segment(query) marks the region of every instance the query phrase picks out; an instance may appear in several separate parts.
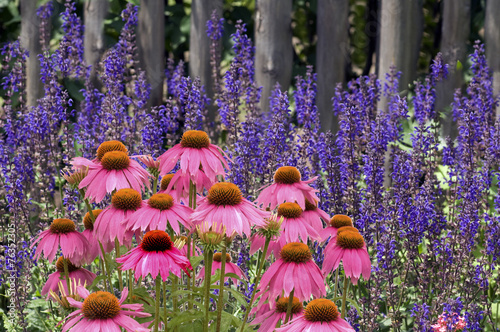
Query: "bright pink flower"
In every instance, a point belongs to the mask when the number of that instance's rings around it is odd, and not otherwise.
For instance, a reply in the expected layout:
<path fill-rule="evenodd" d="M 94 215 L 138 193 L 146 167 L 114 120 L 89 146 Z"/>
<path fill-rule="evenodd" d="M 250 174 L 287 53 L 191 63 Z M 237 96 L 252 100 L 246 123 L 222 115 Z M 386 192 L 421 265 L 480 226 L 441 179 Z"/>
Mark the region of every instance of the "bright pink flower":
<path fill-rule="evenodd" d="M 264 218 L 268 217 L 269 213 L 258 209 L 254 204 L 243 198 L 241 192 L 237 186 L 231 183 L 225 182 L 214 184 L 210 189 L 207 197 L 200 200 L 199 205 L 191 216 L 191 220 L 195 226 L 206 222 L 210 225 L 215 222 L 220 223 L 226 227 L 226 236 L 232 236 L 234 232 L 240 235 L 245 234 L 249 237 L 252 225 L 259 226 L 265 226 Z"/>
<path fill-rule="evenodd" d="M 312 203 L 309 201 L 307 199 L 305 205 L 306 207 L 302 214 L 302 218 L 319 233 L 323 230 L 323 222 L 328 223 L 330 219 L 329 215 L 324 211 L 318 208 L 316 203 Z"/>
<path fill-rule="evenodd" d="M 248 280 L 246 276 L 242 270 L 235 264 L 231 262 L 231 257 L 228 253 L 226 255 L 225 274 L 231 273 L 237 275 L 241 279 Z M 213 259 L 211 275 L 215 275 L 216 271 L 220 269 L 222 265 L 221 261 L 221 257 L 222 257 L 221 253 L 216 253 L 213 255 Z M 205 272 L 205 267 L 203 267 L 198 274 L 197 279 L 204 280 Z M 235 278 L 230 278 L 235 286 L 239 281 Z M 230 277 L 225 277 L 225 281 L 226 283 Z"/>
<path fill-rule="evenodd" d="M 178 241 L 177 240 L 177 239 L 181 239 L 184 243 L 184 245 L 182 247 L 178 247 L 180 252 L 185 256 L 187 257 L 187 237 L 185 236 L 175 236 L 174 238 L 174 242 Z M 195 241 L 191 241 L 191 257 L 196 256 L 194 255 L 199 256 L 202 254 L 202 250 L 195 244 Z"/>
<path fill-rule="evenodd" d="M 305 208 L 305 201 L 315 202 L 320 200 L 315 193 L 318 191 L 309 186 L 311 182 L 315 181 L 316 177 L 306 181 L 301 181 L 301 175 L 297 168 L 290 166 L 283 166 L 277 170 L 274 176 L 274 183 L 264 188 L 258 197 L 255 202 L 259 205 L 262 204 L 266 208 L 270 205 L 271 210 L 275 208 L 278 205 L 285 202 L 297 202 L 303 211 Z"/>
<path fill-rule="evenodd" d="M 273 309 L 268 303 L 267 310 L 263 312 L 257 314 L 255 318 L 251 323 L 251 325 L 256 325 L 261 324 L 258 331 L 263 332 L 274 331 L 277 324 L 280 320 L 283 324 L 287 316 L 286 315 L 289 301 L 289 297 L 280 297 L 276 302 Z M 303 306 L 301 301 L 295 296 L 293 299 L 291 313 L 293 318 L 302 317 L 303 315 Z"/>
<path fill-rule="evenodd" d="M 145 278 L 150 273 L 154 280 L 159 273 L 163 281 L 166 281 L 170 273 L 180 277 L 182 271 L 189 275 L 188 269 L 192 270 L 191 264 L 187 259 L 174 245 L 166 232 L 158 230 L 152 230 L 145 234 L 140 245 L 130 251 L 125 255 L 115 260 L 119 263 L 122 263 L 121 270 L 134 270 L 136 282 L 141 277 Z"/>
<path fill-rule="evenodd" d="M 324 250 L 324 258 L 322 270 L 325 275 L 335 270 L 339 265 L 341 260 L 343 261 L 343 265 L 346 277 L 350 278 L 352 283 L 355 285 L 362 274 L 365 280 L 369 279 L 371 272 L 371 263 L 363 237 L 350 226 L 346 226 L 347 230 L 338 232 L 335 241 L 330 241 Z"/>
<path fill-rule="evenodd" d="M 94 235 L 103 245 L 109 247 L 114 245 L 116 237 L 121 245 L 130 246 L 134 232 L 126 229 L 121 223 L 133 214 L 139 209 L 145 206 L 142 200 L 141 194 L 135 190 L 127 188 L 128 189 L 121 189 L 113 194 L 110 206 L 102 211 L 97 218 L 94 227 Z"/>
<path fill-rule="evenodd" d="M 133 158 L 136 158 L 146 166 L 150 171 L 154 172 L 158 172 L 159 168 L 159 161 L 154 159 L 151 155 L 134 155 Z"/>
<path fill-rule="evenodd" d="M 69 259 L 79 265 L 86 257 L 86 251 L 88 247 L 88 242 L 84 236 L 76 230 L 76 226 L 74 222 L 68 219 L 54 219 L 50 227 L 50 228 L 40 233 L 38 237 L 32 242 L 31 249 L 39 241 L 34 257 L 37 259 L 43 254 L 51 263 L 55 258 L 59 246 L 61 248 L 63 256 Z"/>
<path fill-rule="evenodd" d="M 353 225 L 352 221 L 350 217 L 346 215 L 341 215 L 337 214 L 332 217 L 326 228 L 325 228 L 319 232 L 322 243 L 323 242 L 327 240 L 331 237 L 333 242 L 337 234 L 338 229 L 341 227 L 350 226 L 352 227 Z"/>
<path fill-rule="evenodd" d="M 191 180 L 196 186 L 196 192 L 202 194 L 206 188 L 207 191 L 218 181 L 210 180 L 202 170 L 198 172 L 195 179 L 191 179 L 190 174 L 181 170 L 173 174 L 169 174 L 165 175 L 162 179 L 161 186 L 161 192 L 169 193 L 175 197 L 185 200 L 189 198 L 189 193 Z"/>
<path fill-rule="evenodd" d="M 184 133 L 182 137 L 181 142 L 168 150 L 157 159 L 160 161 L 160 175 L 168 174 L 176 165 L 180 159 L 180 168 L 183 173 L 188 173 L 192 180 L 196 181 L 201 165 L 206 176 L 213 182 L 217 182 L 217 175 L 225 175 L 224 168 L 229 169 L 227 162 L 224 158 L 222 150 L 215 145 L 211 144 L 208 136 L 205 132 L 196 130 L 189 130 Z"/>
<path fill-rule="evenodd" d="M 106 146 L 111 142 L 114 144 L 118 141 L 109 141 L 101 144 L 98 150 L 98 160 L 90 161 L 80 158 L 76 158 L 72 160 L 73 167 L 77 168 L 88 167 L 88 174 L 79 184 L 80 189 L 86 188 L 85 198 L 89 198 L 92 201 L 99 202 L 103 200 L 107 193 L 111 193 L 115 190 L 126 188 L 133 188 L 140 193 L 145 187 L 150 188 L 149 173 L 141 167 L 137 161 L 130 159 L 126 151 L 120 150 L 108 150 L 115 147 L 114 145 L 108 149 L 100 151 L 102 146 Z"/>
<path fill-rule="evenodd" d="M 124 287 L 120 300 L 119 300 L 112 294 L 108 292 L 98 291 L 90 294 L 88 290 L 80 286 L 77 289 L 77 294 L 85 300 L 83 302 L 79 302 L 69 297 L 66 298 L 70 305 L 79 309 L 67 316 L 68 321 L 64 324 L 62 332 L 67 332 L 70 328 L 72 332 L 94 332 L 121 331 L 121 328 L 128 332 L 148 332 L 150 329 L 142 327 L 138 322 L 129 316 L 142 317 L 147 317 L 152 316 L 148 313 L 143 312 L 143 304 L 123 304 L 128 295 L 128 289 Z"/>
<path fill-rule="evenodd" d="M 88 264 L 92 263 L 97 256 L 102 257 L 102 254 L 99 243 L 93 231 L 93 223 L 91 218 L 88 212 L 84 216 L 83 222 L 85 229 L 82 234 L 87 240 L 89 244 L 88 247 L 86 260 L 85 258 L 84 263 Z M 109 252 L 113 250 L 114 247 L 114 243 L 108 242 L 103 244 L 105 252 Z M 96 209 L 92 211 L 95 219 L 100 214 L 103 210 L 101 209 Z"/>
<path fill-rule="evenodd" d="M 448 332 L 449 330 L 449 326 L 453 329 L 452 332 L 456 332 L 461 331 L 466 328 L 466 322 L 464 318 L 464 317 L 459 316 L 456 312 L 452 314 L 441 314 L 438 318 L 438 322 L 435 324 L 430 326 L 432 327 L 434 332 Z M 456 323 L 452 324 L 454 319 L 455 319 Z"/>
<path fill-rule="evenodd" d="M 59 287 L 58 285 L 61 280 L 61 277 L 65 279 L 64 264 L 64 258 L 60 256 L 56 263 L 56 267 L 57 271 L 49 275 L 48 279 L 41 292 L 41 295 L 48 295 L 50 290 L 54 292 L 58 291 Z M 96 277 L 95 274 L 85 269 L 75 265 L 71 263 L 71 261 L 67 260 L 68 270 L 69 279 L 75 279 L 77 284 L 85 284 L 90 285 Z M 67 287 L 67 282 L 64 280 L 62 284 L 67 295 L 69 293 Z"/>
<path fill-rule="evenodd" d="M 315 297 L 326 296 L 326 290 L 323 276 L 318 266 L 312 260 L 312 255 L 307 245 L 302 243 L 293 242 L 285 245 L 280 252 L 280 259 L 276 260 L 263 275 L 259 287 L 260 289 L 269 288 L 269 298 L 274 299 L 283 294 L 288 295 L 293 290 L 296 297 L 303 301 L 310 299 L 311 295 Z"/>
<path fill-rule="evenodd" d="M 167 231 L 167 224 L 170 225 L 176 234 L 180 235 L 180 224 L 187 228 L 191 227 L 189 219 L 193 210 L 185 205 L 175 202 L 171 195 L 164 193 L 158 193 L 151 196 L 148 200 L 144 200 L 142 205 L 137 211 L 121 222 L 122 227 L 132 231 L 140 230 L 141 231 L 160 230 Z"/>
<path fill-rule="evenodd" d="M 336 305 L 332 301 L 325 299 L 315 299 L 307 305 L 304 311 L 304 315 L 296 317 L 288 323 L 275 330 L 277 332 L 354 332 L 355 330 L 345 320 L 341 318 Z"/>

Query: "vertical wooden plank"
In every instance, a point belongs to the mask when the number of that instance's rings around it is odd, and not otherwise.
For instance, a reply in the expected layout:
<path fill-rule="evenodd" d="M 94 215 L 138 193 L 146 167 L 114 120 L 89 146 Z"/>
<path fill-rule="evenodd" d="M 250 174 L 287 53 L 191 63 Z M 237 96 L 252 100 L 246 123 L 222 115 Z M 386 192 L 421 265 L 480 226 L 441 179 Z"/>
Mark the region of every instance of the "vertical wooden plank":
<path fill-rule="evenodd" d="M 41 53 L 41 48 L 39 30 L 39 19 L 36 14 L 36 1 L 32 0 L 20 0 L 21 18 L 21 28 L 20 43 L 22 48 L 28 51 L 29 55 L 26 66 L 26 82 L 27 106 L 35 106 L 38 99 L 43 96 L 43 85 L 40 79 L 40 63 L 37 57 L 37 55 Z"/>
<path fill-rule="evenodd" d="M 215 11 L 218 17 L 222 16 L 223 0 L 213 0 L 209 1 L 203 0 L 193 0 L 191 6 L 190 38 L 189 57 L 189 74 L 192 78 L 199 77 L 207 95 L 211 100 L 211 106 L 208 111 L 208 122 L 210 123 L 215 120 L 217 110 L 215 106 L 214 95 L 214 88 L 212 82 L 212 70 L 210 62 L 210 40 L 207 36 L 206 29 L 207 31 L 206 22 L 211 19 L 211 14 Z"/>
<path fill-rule="evenodd" d="M 335 132 L 338 128 L 337 120 L 332 111 L 332 105 L 331 98 L 333 97 L 336 85 L 345 82 L 346 68 L 349 57 L 349 44 L 348 35 L 349 23 L 348 19 L 349 11 L 349 2 L 342 0 L 318 0 L 317 15 L 317 42 L 316 57 L 317 67 L 316 69 L 318 81 L 317 88 L 317 105 L 320 116 L 321 128 L 323 131 L 332 130 Z"/>
<path fill-rule="evenodd" d="M 92 65 L 91 74 L 91 80 L 95 82 L 96 67 L 100 60 L 105 50 L 104 39 L 104 19 L 107 17 L 109 0 L 87 0 L 84 4 L 84 23 L 85 27 L 84 34 L 84 56 L 86 65 Z"/>
<path fill-rule="evenodd" d="M 486 55 L 489 67 L 493 73 L 493 84 L 494 94 L 497 96 L 500 92 L 500 18 L 500 1 L 496 0 L 488 0 L 486 3 L 485 34 L 485 39 Z M 500 107 L 497 107 L 496 114 L 500 116 Z"/>
<path fill-rule="evenodd" d="M 292 0 L 256 0 L 255 41 L 256 52 L 255 59 L 255 76 L 257 85 L 263 87 L 260 103 L 261 109 L 265 112 L 269 111 L 269 98 L 276 82 L 279 82 L 282 91 L 287 91 L 291 82 L 293 57 L 291 19 L 292 9 Z"/>
<path fill-rule="evenodd" d="M 148 82 L 151 86 L 150 106 L 154 106 L 161 105 L 163 100 L 163 90 L 165 61 L 164 57 L 165 49 L 165 28 L 164 24 L 165 20 L 165 8 L 164 1 L 156 0 L 141 0 L 138 18 L 138 40 L 139 60 L 141 69 L 146 71 L 147 78 Z"/>
<path fill-rule="evenodd" d="M 461 69 L 457 69 L 457 60 L 465 64 L 467 53 L 467 43 L 469 38 L 470 30 L 471 0 L 444 0 L 442 11 L 443 16 L 442 31 L 442 36 L 440 48 L 443 58 L 444 63 L 449 64 L 449 74 L 447 79 L 437 83 L 436 88 L 436 101 L 435 106 L 437 111 L 442 111 L 449 107 L 453 100 L 455 90 L 463 86 L 463 73 Z M 452 115 L 450 111 L 446 118 L 443 119 L 442 126 L 443 136 L 456 136 L 456 128 L 454 125 Z"/>

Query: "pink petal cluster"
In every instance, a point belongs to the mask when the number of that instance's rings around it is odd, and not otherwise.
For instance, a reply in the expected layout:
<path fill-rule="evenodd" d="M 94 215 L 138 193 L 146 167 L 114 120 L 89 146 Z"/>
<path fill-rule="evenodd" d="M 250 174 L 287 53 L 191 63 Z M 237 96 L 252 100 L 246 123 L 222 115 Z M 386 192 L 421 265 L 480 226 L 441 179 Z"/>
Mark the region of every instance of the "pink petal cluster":
<path fill-rule="evenodd" d="M 450 323 L 453 330 L 450 331 L 455 332 L 462 331 L 466 326 L 466 322 L 464 318 L 455 313 L 456 314 L 450 315 L 441 314 L 438 318 L 438 322 L 435 324 L 430 326 L 432 327 L 434 332 L 447 332 L 451 330 L 448 327 Z M 456 320 L 456 323 L 452 324 L 454 319 Z"/>

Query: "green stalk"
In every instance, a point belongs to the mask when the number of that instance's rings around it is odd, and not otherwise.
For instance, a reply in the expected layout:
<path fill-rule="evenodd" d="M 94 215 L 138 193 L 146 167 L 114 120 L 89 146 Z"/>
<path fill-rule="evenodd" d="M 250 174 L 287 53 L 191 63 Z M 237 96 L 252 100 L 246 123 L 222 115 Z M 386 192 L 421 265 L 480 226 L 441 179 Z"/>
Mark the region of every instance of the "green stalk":
<path fill-rule="evenodd" d="M 154 179 L 153 183 L 153 187 L 152 190 L 153 194 L 156 194 L 157 190 L 158 181 L 158 177 L 156 176 Z"/>
<path fill-rule="evenodd" d="M 158 332 L 160 317 L 160 304 L 161 284 L 161 278 L 159 274 L 156 279 L 156 289 L 155 298 L 156 296 L 155 305 L 155 317 L 154 328 L 154 332 Z"/>
<path fill-rule="evenodd" d="M 123 291 L 122 270 L 121 272 L 120 265 L 122 264 L 118 264 L 117 268 L 118 274 L 119 283 L 120 291 Z M 115 244 L 116 258 L 117 260 L 120 256 L 120 247 L 119 242 L 117 238 L 115 238 Z"/>
<path fill-rule="evenodd" d="M 339 276 L 339 266 L 336 270 L 335 276 L 334 291 L 333 293 L 335 298 L 337 295 L 338 280 Z"/>
<path fill-rule="evenodd" d="M 221 273 L 219 283 L 220 283 L 219 287 L 219 294 L 217 308 L 217 317 L 216 332 L 220 332 L 221 326 L 222 313 L 224 305 L 223 297 L 224 287 L 225 266 L 226 264 L 226 250 L 227 252 L 226 244 L 224 243 L 221 254 Z"/>
<path fill-rule="evenodd" d="M 129 302 L 132 303 L 133 303 L 133 290 L 134 286 L 133 281 L 133 272 L 130 270 L 128 270 L 127 273 L 128 273 L 129 285 Z"/>
<path fill-rule="evenodd" d="M 260 282 L 261 276 L 261 274 L 263 266 L 267 252 L 271 238 L 270 237 L 266 237 L 266 241 L 264 246 L 262 258 L 259 264 L 256 277 L 255 284 L 252 294 L 251 299 L 248 305 L 243 322 L 241 327 L 240 332 L 243 332 L 250 312 L 254 301 L 255 299 L 256 291 Z"/>
<path fill-rule="evenodd" d="M 173 296 L 172 300 L 173 306 L 173 315 L 175 318 L 178 308 L 178 296 Z M 178 282 L 178 278 L 177 276 L 173 276 L 172 287 L 172 293 L 175 293 L 177 289 Z"/>
<path fill-rule="evenodd" d="M 196 207 L 196 187 L 194 183 L 190 179 L 189 196 L 189 206 L 194 210 Z M 190 260 L 192 250 L 194 254 L 194 250 L 191 249 L 191 236 L 188 235 L 187 240 L 187 256 L 189 262 Z M 189 277 L 187 279 L 187 290 L 190 290 L 195 288 L 195 279 L 193 274 L 192 283 L 193 283 L 191 287 L 191 281 Z M 193 295 L 189 293 L 188 298 L 188 309 L 193 309 L 193 305 L 192 301 L 193 299 Z M 194 242 L 193 240 L 192 246 L 194 249 Z"/>
<path fill-rule="evenodd" d="M 109 286 L 109 290 L 112 291 L 113 287 L 112 287 L 110 270 L 105 257 L 106 253 L 105 254 L 104 248 L 101 242 L 99 240 L 98 242 L 101 250 L 102 256 L 102 260 L 104 263 L 104 264 L 106 271 L 106 275 L 108 280 Z M 106 282 L 104 282 L 105 284 L 106 286 Z"/>
<path fill-rule="evenodd" d="M 293 288 L 289 295 L 289 299 L 287 307 L 287 311 L 285 320 L 284 324 L 288 323 L 292 318 L 292 310 L 294 294 L 294 288 Z"/>
<path fill-rule="evenodd" d="M 341 317 L 342 319 L 345 318 L 345 311 L 347 295 L 348 288 L 349 284 L 347 276 L 344 276 L 344 286 L 342 296 L 342 302 Z"/>
<path fill-rule="evenodd" d="M 64 271 L 66 278 L 68 290 L 67 296 L 68 295 L 70 294 L 70 286 L 69 271 L 68 266 L 67 259 L 63 257 L 64 269 Z"/>
<path fill-rule="evenodd" d="M 210 297 L 211 275 L 212 264 L 213 256 L 213 251 L 214 250 L 210 249 L 206 251 L 205 272 L 205 278 L 204 282 L 205 292 L 205 313 L 204 332 L 208 332 L 209 328 L 209 315 Z"/>
<path fill-rule="evenodd" d="M 166 294 L 167 296 L 167 282 L 164 282 L 163 285 L 163 299 L 164 315 L 164 319 L 165 331 L 167 331 L 167 306 L 166 308 L 167 299 Z M 174 308 L 174 316 L 175 318 L 176 307 L 175 305 Z M 174 289 L 172 289 L 172 292 L 174 292 Z M 177 279 L 177 277 L 174 278 Z M 177 331 L 177 329 L 174 330 Z M 174 299 L 176 300 L 175 297 Z"/>

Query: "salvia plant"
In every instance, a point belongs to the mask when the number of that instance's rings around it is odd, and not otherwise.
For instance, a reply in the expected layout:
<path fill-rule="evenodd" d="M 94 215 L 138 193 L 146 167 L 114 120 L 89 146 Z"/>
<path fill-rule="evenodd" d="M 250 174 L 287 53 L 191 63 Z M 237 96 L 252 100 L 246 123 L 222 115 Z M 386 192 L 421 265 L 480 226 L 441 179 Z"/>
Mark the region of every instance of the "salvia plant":
<path fill-rule="evenodd" d="M 383 81 L 365 75 L 336 90 L 331 104 L 340 126 L 336 133 L 321 131 L 316 102 L 316 76 L 311 66 L 297 79 L 292 95 L 276 86 L 269 101 L 262 101 L 254 77 L 254 48 L 243 23 L 238 22 L 232 36 L 234 57 L 223 74 L 217 53 L 224 21 L 214 15 L 207 25 L 207 36 L 210 40 L 215 97 L 209 100 L 199 79 L 186 76 L 183 63 L 170 60 L 164 77 L 168 92 L 161 106 L 148 107 L 150 88 L 137 60 L 135 34 L 138 8 L 129 3 L 122 13 L 124 24 L 117 44 L 106 51 L 96 71 L 98 85 L 83 58 L 83 26 L 72 1 L 67 1 L 62 17 L 64 34 L 55 52 L 47 46 L 51 1 L 39 9 L 43 50 L 39 56 L 44 93 L 35 106 L 27 106 L 25 91 L 27 54 L 16 40 L 2 47 L 3 92 L 4 98 L 0 144 L 3 252 L 1 258 L 2 324 L 11 331 L 317 331 L 499 331 L 500 299 L 500 197 L 497 189 L 500 178 L 500 123 L 495 113 L 498 106 L 482 45 L 477 42 L 470 57 L 472 77 L 466 91 L 456 93 L 451 109 L 458 130 L 456 138 L 440 137 L 440 113 L 435 110 L 436 86 L 449 72 L 440 55 L 435 58 L 428 75 L 407 98 L 398 94 L 398 71 L 392 70 Z M 77 106 L 62 83 L 68 78 L 81 82 L 83 99 Z M 270 113 L 263 114 L 258 105 L 270 102 Z M 208 117 L 210 106 L 219 110 L 215 120 Z M 383 111 L 377 106 L 382 97 L 388 104 Z"/>

